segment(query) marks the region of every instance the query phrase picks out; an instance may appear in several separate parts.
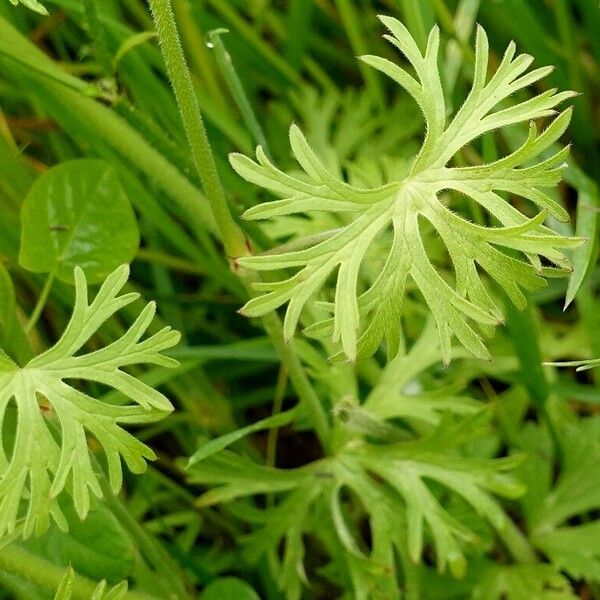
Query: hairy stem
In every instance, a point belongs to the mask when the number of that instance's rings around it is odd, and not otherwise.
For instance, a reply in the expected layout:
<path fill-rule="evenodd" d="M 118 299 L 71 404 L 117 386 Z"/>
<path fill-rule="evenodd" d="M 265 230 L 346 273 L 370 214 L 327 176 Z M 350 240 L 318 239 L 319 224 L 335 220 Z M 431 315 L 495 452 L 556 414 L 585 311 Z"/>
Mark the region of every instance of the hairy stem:
<path fill-rule="evenodd" d="M 232 217 L 218 175 L 214 158 L 210 146 L 202 117 L 180 41 L 172 7 L 171 0 L 149 0 L 150 6 L 170 81 L 173 88 L 195 164 L 218 227 L 222 242 L 229 257 L 237 258 L 248 254 L 245 236 Z"/>
<path fill-rule="evenodd" d="M 223 241 L 227 254 L 234 258 L 243 256 L 249 253 L 244 234 L 234 221 L 229 210 L 219 178 L 210 144 L 208 140 L 179 38 L 176 24 L 170 0 L 149 0 L 168 72 L 176 97 L 180 113 L 197 168 L 201 178 Z M 285 342 L 280 320 L 274 312 L 263 318 L 263 324 L 280 356 L 283 364 L 314 427 L 322 447 L 327 448 L 329 444 L 330 433 L 328 419 L 317 395 L 304 371 L 300 361 L 290 344 Z M 246 275 L 242 272 L 240 276 L 249 290 L 253 275 Z"/>

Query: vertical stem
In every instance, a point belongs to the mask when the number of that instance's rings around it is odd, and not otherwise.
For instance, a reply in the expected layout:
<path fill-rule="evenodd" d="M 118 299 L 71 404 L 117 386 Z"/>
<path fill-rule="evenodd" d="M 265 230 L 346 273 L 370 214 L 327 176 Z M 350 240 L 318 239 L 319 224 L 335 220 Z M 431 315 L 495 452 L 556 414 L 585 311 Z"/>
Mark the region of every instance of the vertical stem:
<path fill-rule="evenodd" d="M 114 495 L 109 483 L 100 465 L 95 461 L 97 467 L 98 479 L 105 503 L 119 522 L 128 532 L 138 545 L 143 556 L 154 570 L 158 577 L 160 587 L 163 587 L 163 593 L 168 594 L 164 597 L 174 600 L 188 600 L 190 596 L 185 588 L 180 571 L 177 564 L 158 542 L 150 535 L 144 529 L 130 513 L 118 497 Z"/>
<path fill-rule="evenodd" d="M 169 77 L 173 86 L 181 115 L 194 158 L 228 255 L 234 258 L 249 254 L 245 237 L 231 216 L 219 178 L 211 148 L 205 130 L 199 108 L 178 36 L 177 27 L 171 5 L 171 0 L 149 0 L 166 64 Z M 329 423 L 324 409 L 304 370 L 300 361 L 290 344 L 285 342 L 280 321 L 277 315 L 273 312 L 263 317 L 263 324 L 279 355 L 314 427 L 319 440 L 324 449 L 329 448 L 330 434 Z M 246 286 L 250 288 L 251 276 L 240 275 Z"/>
<path fill-rule="evenodd" d="M 287 373 L 284 367 L 282 366 L 279 371 L 274 397 L 273 404 L 272 415 L 275 415 L 281 412 L 287 386 Z M 279 427 L 273 427 L 268 432 L 266 456 L 266 462 L 267 466 L 274 467 L 276 462 L 277 438 Z"/>
<path fill-rule="evenodd" d="M 180 41 L 172 7 L 171 0 L 148 0 L 162 50 L 169 78 L 172 84 L 186 134 L 199 175 L 216 221 L 219 232 L 227 254 L 232 258 L 237 258 L 248 254 L 245 236 L 232 217 L 219 179 L 214 158 L 212 153 L 199 107 Z"/>
<path fill-rule="evenodd" d="M 27 324 L 25 328 L 25 333 L 29 333 L 39 319 L 47 301 L 51 288 L 55 278 L 55 272 L 51 272 L 47 277 L 40 295 Z"/>
<path fill-rule="evenodd" d="M 281 323 L 276 313 L 272 312 L 263 317 L 263 325 L 272 340 L 293 385 L 307 413 L 322 446 L 325 451 L 330 447 L 330 432 L 329 423 L 324 409 L 302 366 L 301 362 L 290 344 L 284 340 Z"/>

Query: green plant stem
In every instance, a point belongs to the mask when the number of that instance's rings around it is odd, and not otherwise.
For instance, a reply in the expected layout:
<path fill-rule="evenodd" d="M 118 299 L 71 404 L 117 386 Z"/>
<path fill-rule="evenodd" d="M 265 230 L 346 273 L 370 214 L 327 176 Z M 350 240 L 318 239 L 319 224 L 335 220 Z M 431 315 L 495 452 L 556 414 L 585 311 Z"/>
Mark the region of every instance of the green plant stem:
<path fill-rule="evenodd" d="M 284 367 L 280 367 L 274 396 L 272 414 L 275 415 L 281 412 L 287 386 L 287 374 Z M 275 467 L 276 461 L 277 441 L 278 431 L 278 427 L 272 427 L 268 432 L 266 456 L 266 466 Z"/>
<path fill-rule="evenodd" d="M 64 569 L 26 551 L 13 544 L 0 549 L 0 569 L 40 586 L 51 593 L 57 589 L 64 575 Z M 89 600 L 92 596 L 97 584 L 91 580 L 76 574 L 73 586 L 73 600 Z M 130 591 L 125 596 L 125 600 L 158 600 L 157 597 L 140 592 Z"/>
<path fill-rule="evenodd" d="M 176 97 L 180 113 L 197 168 L 205 187 L 215 219 L 221 232 L 226 251 L 231 258 L 247 255 L 249 251 L 244 234 L 233 220 L 223 193 L 211 148 L 207 137 L 178 35 L 177 27 L 171 5 L 171 0 L 148 0 L 154 17 L 167 69 Z M 318 438 L 324 449 L 329 447 L 330 433 L 328 419 L 316 393 L 306 375 L 299 359 L 291 345 L 285 342 L 280 320 L 274 312 L 263 318 L 263 324 L 270 337 L 315 429 Z M 250 292 L 254 275 L 246 271 L 238 273 Z"/>
<path fill-rule="evenodd" d="M 55 272 L 51 272 L 47 277 L 39 297 L 25 328 L 25 333 L 29 333 L 39 319 L 45 306 L 47 300 L 53 283 L 55 278 Z"/>
<path fill-rule="evenodd" d="M 109 483 L 102 469 L 98 468 L 98 478 L 105 503 L 122 526 L 126 529 L 138 546 L 144 557 L 155 571 L 158 576 L 157 580 L 170 599 L 177 600 L 188 600 L 190 596 L 184 586 L 181 571 L 171 557 L 153 537 L 149 534 L 145 530 L 129 512 L 123 503 L 112 491 Z"/>
<path fill-rule="evenodd" d="M 526 537 L 510 519 L 508 519 L 503 529 L 499 531 L 499 535 L 504 544 L 511 554 L 514 560 L 520 563 L 529 564 L 537 562 L 536 554 L 534 550 Z"/>
<path fill-rule="evenodd" d="M 294 387 L 315 429 L 316 434 L 322 446 L 325 451 L 329 449 L 331 433 L 328 420 L 324 409 L 315 391 L 307 377 L 300 361 L 291 344 L 285 341 L 280 320 L 276 313 L 272 312 L 262 318 L 263 325 L 275 347 Z"/>
<path fill-rule="evenodd" d="M 149 0 L 150 6 L 163 54 L 168 75 L 172 85 L 183 122 L 184 127 L 194 160 L 219 230 L 228 257 L 237 258 L 249 253 L 244 234 L 232 217 L 219 179 L 214 158 L 209 143 L 197 99 L 181 45 L 172 7 L 171 0 Z"/>

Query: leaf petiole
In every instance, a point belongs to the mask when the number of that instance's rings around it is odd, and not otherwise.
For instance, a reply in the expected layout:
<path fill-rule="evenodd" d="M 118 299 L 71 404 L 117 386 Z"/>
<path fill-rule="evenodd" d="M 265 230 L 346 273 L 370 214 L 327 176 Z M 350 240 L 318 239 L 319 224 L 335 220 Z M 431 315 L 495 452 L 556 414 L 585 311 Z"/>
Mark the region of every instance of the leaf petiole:
<path fill-rule="evenodd" d="M 43 311 L 56 276 L 56 272 L 52 270 L 48 275 L 28 322 L 25 327 L 25 333 L 29 333 L 36 324 Z"/>

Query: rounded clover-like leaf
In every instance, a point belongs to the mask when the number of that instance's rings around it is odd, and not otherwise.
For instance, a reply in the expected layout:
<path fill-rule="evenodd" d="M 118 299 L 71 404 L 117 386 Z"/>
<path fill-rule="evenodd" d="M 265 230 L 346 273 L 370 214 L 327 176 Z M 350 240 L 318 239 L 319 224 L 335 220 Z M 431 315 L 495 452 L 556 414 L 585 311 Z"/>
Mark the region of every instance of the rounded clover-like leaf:
<path fill-rule="evenodd" d="M 212 581 L 203 591 L 200 600 L 259 600 L 259 597 L 249 584 L 242 580 L 234 577 L 222 577 Z"/>
<path fill-rule="evenodd" d="M 88 434 L 94 437 L 104 453 L 112 490 L 116 492 L 122 487 L 122 458 L 132 472 L 145 471 L 146 460 L 155 458 L 152 451 L 121 426 L 157 421 L 173 409 L 164 395 L 123 370 L 130 365 L 153 364 L 168 367 L 178 364 L 161 353 L 179 341 L 179 333 L 166 327 L 145 339 L 141 339 L 155 316 L 155 303 L 149 303 L 122 337 L 107 346 L 89 353 L 81 352 L 83 346 L 106 320 L 139 297 L 137 293 L 118 295 L 128 279 L 129 268 L 124 264 L 107 278 L 90 304 L 88 300 L 86 277 L 80 268 L 75 269 L 75 304 L 72 316 L 62 336 L 54 346 L 20 367 L 5 354 L 0 353 L 0 536 L 20 532 L 24 537 L 46 531 L 51 519 L 64 529 L 67 524 L 57 499 L 64 490 L 71 496 L 75 509 L 82 519 L 90 508 L 90 492 L 99 497 L 102 493 L 88 448 Z M 74 381 L 94 382 L 113 388 L 113 392 L 99 400 L 83 392 Z"/>
<path fill-rule="evenodd" d="M 47 171 L 34 183 L 23 204 L 20 261 L 22 266 L 34 272 L 54 272 L 62 280 L 72 283 L 74 266 L 79 266 L 83 269 L 90 284 L 100 282 L 119 265 L 130 262 L 135 255 L 139 244 L 139 232 L 135 215 L 117 172 L 113 166 L 99 159 L 78 159 L 65 162 Z"/>
<path fill-rule="evenodd" d="M 535 290 L 546 284 L 544 277 L 568 272 L 568 262 L 562 251 L 577 246 L 582 240 L 561 236 L 543 224 L 547 214 L 566 221 L 567 213 L 547 192 L 560 181 L 568 148 L 552 149 L 567 127 L 572 114 L 568 108 L 540 132 L 533 121 L 554 115 L 556 106 L 574 95 L 570 92 L 547 91 L 527 100 L 506 103 L 511 96 L 549 74 L 550 66 L 528 71 L 533 57 L 516 54 L 511 42 L 496 72 L 488 76 L 488 40 L 482 28 L 477 31 L 473 86 L 463 105 L 448 122 L 438 63 L 439 30 L 432 29 L 424 56 L 406 28 L 394 18 L 381 17 L 392 34 L 385 37 L 402 52 L 412 66 L 412 73 L 384 58 L 367 56 L 362 59 L 399 83 L 417 101 L 426 122 L 426 135 L 406 178 L 368 189 L 351 186 L 329 170 L 314 152 L 297 126 L 290 127 L 290 142 L 293 153 L 304 173 L 301 177 L 277 170 L 259 146 L 256 162 L 237 153 L 231 156 L 232 167 L 245 179 L 269 190 L 282 199 L 252 207 L 244 214 L 247 219 L 274 219 L 293 214 L 333 213 L 344 216 L 342 226 L 258 255 L 238 259 L 241 266 L 257 270 L 278 271 L 294 268 L 295 274 L 285 279 L 256 284 L 261 295 L 249 301 L 241 311 L 249 316 L 258 316 L 288 303 L 283 330 L 288 340 L 293 335 L 305 304 L 323 288 L 332 274 L 337 271 L 337 280 L 332 302 L 320 302 L 333 316 L 310 327 L 306 333 L 338 340 L 349 360 L 375 352 L 384 337 L 391 357 L 396 353 L 400 337 L 400 314 L 408 280 L 419 289 L 436 321 L 445 363 L 449 361 L 452 334 L 476 357 L 490 358 L 477 327 L 484 332 L 503 320 L 502 312 L 490 296 L 479 271 L 484 271 L 501 286 L 518 308 L 525 305 L 523 290 Z M 494 162 L 464 167 L 453 166 L 452 159 L 460 150 L 485 133 L 523 122 L 530 122 L 529 135 L 518 149 Z M 454 281 L 442 276 L 432 264 L 422 234 L 424 222 L 430 224 L 447 249 L 453 265 Z M 468 197 L 483 208 L 497 227 L 473 224 L 448 207 L 447 194 Z M 371 282 L 360 275 L 368 250 L 375 240 L 384 240 L 388 247 L 387 257 L 377 277 Z M 530 219 L 505 200 L 507 194 L 528 200 L 541 211 Z M 555 266 L 543 266 L 543 260 Z"/>

